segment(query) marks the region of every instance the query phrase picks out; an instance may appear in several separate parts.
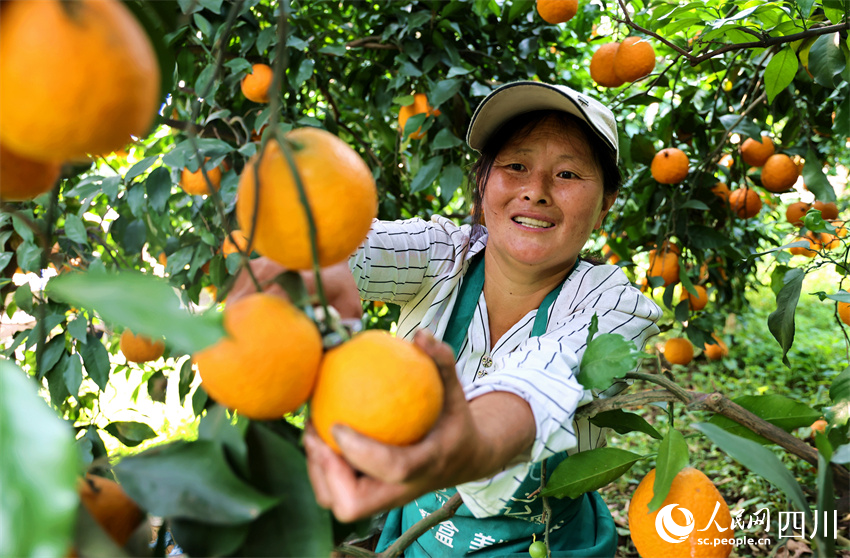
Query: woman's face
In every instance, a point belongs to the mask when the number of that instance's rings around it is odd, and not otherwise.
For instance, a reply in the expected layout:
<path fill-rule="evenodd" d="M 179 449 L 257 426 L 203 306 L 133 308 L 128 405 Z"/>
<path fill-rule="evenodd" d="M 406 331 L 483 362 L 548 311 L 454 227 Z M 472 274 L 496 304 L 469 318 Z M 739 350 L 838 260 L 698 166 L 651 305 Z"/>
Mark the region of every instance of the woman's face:
<path fill-rule="evenodd" d="M 482 196 L 482 208 L 489 235 L 487 251 L 509 263 L 536 270 L 556 272 L 571 268 L 592 231 L 600 226 L 617 195 L 604 196 L 602 172 L 591 152 L 584 133 L 575 122 L 569 121 L 566 126 L 561 119 L 549 116 L 522 138 L 509 140 L 496 157 Z"/>

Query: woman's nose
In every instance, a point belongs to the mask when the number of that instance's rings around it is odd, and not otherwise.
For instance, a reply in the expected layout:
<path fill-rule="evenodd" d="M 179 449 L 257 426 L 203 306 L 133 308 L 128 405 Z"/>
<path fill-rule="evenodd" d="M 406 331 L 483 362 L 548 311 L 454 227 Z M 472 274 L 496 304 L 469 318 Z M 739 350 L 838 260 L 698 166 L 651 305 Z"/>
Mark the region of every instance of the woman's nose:
<path fill-rule="evenodd" d="M 528 179 L 522 191 L 523 199 L 536 204 L 548 205 L 551 201 L 550 190 L 552 180 L 550 178 L 539 173 L 533 173 Z"/>

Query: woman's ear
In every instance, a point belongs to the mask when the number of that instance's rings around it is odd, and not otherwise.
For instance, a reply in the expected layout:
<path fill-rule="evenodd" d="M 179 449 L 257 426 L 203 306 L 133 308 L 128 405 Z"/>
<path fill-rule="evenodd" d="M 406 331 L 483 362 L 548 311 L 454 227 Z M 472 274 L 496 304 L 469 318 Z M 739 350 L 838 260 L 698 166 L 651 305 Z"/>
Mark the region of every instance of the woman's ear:
<path fill-rule="evenodd" d="M 599 216 L 594 228 L 599 229 L 602 225 L 605 218 L 614 204 L 618 196 L 619 190 L 611 194 L 603 194 L 602 206 L 600 210 Z"/>

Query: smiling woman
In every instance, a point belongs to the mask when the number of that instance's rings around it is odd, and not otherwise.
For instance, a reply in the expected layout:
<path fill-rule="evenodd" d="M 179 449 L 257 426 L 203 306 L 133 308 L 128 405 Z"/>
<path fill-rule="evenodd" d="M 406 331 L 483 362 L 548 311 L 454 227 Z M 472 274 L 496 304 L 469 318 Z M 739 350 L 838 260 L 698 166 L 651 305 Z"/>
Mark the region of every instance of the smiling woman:
<path fill-rule="evenodd" d="M 585 421 L 573 420 L 577 407 L 594 399 L 576 380 L 592 317 L 597 316 L 600 333 L 617 332 L 640 347 L 656 332 L 660 309 L 633 287 L 617 265 L 593 265 L 578 256 L 582 247 L 613 206 L 620 184 L 616 123 L 611 112 L 599 102 L 565 86 L 520 81 L 503 86 L 487 96 L 474 113 L 466 141 L 482 155 L 474 168 L 475 224 L 458 225 L 443 217 L 392 222 L 374 221 L 366 239 L 347 262 L 360 298 L 400 304 L 397 336 L 412 340 L 434 359 L 440 369 L 446 392 L 442 415 L 428 435 L 418 443 L 403 447 L 384 445 L 339 424 L 332 432 L 341 454 L 334 453 L 308 424 L 304 438 L 310 474 L 317 500 L 346 522 L 395 508 L 386 516 L 377 551 L 385 550 L 403 532 L 458 493 L 463 501 L 452 520 L 420 537 L 405 556 L 525 555 L 534 537 L 541 538 L 546 527 L 540 494 L 542 463 L 550 473 L 568 454 L 605 445 L 605 432 Z M 549 541 L 552 556 L 614 556 L 618 536 L 607 508 L 596 492 L 575 499 L 553 501 Z M 271 272 L 262 258 L 253 264 L 261 284 Z M 601 394 L 606 397 L 626 388 L 618 383 Z M 246 277 L 231 294 L 231 299 L 249 285 Z"/>

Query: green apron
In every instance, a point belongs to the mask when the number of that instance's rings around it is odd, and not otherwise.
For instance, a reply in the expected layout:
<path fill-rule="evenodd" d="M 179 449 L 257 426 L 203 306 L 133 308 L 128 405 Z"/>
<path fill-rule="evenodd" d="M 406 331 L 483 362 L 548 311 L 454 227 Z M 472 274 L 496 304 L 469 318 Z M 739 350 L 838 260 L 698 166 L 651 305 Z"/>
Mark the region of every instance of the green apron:
<path fill-rule="evenodd" d="M 492 517 L 475 518 L 465 504 L 461 505 L 454 516 L 431 529 L 405 550 L 404 556 L 421 556 L 442 557 L 472 555 L 479 556 L 520 556 L 528 558 L 528 548 L 534 536 L 543 541 L 545 527 L 542 500 L 535 492 L 540 488 L 541 463 L 536 463 L 500 514 Z M 548 499 L 552 512 L 549 543 L 552 557 L 614 557 L 618 538 L 613 518 L 598 493 L 592 491 L 574 499 Z M 484 284 L 484 261 L 483 252 L 474 257 L 465 276 L 443 340 L 452 347 L 457 355 L 465 339 Z M 426 494 L 402 507 L 389 512 L 375 552 L 383 552 L 404 532 L 427 515 L 438 509 L 457 491 L 453 487 Z M 537 312 L 531 333 L 532 337 L 545 333 L 548 321 L 548 311 L 561 289 L 563 282 L 547 295 Z M 546 459 L 546 471 L 550 475 L 560 462 L 568 457 L 565 451 Z"/>

